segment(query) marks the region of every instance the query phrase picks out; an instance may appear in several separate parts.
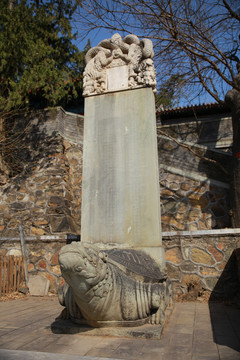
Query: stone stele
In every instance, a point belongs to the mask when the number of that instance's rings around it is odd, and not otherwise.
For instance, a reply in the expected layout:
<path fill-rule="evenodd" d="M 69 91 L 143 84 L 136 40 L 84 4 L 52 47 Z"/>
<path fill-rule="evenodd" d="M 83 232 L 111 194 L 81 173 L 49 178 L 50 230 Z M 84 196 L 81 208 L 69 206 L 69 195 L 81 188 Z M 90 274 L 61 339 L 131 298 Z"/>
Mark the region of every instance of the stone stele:
<path fill-rule="evenodd" d="M 111 324 L 137 325 L 146 322 L 158 324 L 163 323 L 165 309 L 169 302 L 170 287 L 165 271 L 165 254 L 162 247 L 161 233 L 159 183 L 154 92 L 156 86 L 155 71 L 152 58 L 154 56 L 152 42 L 147 39 L 140 40 L 136 35 L 129 35 L 122 39 L 118 33 L 111 38 L 101 41 L 98 46 L 90 49 L 86 55 L 86 66 L 84 74 L 84 84 L 85 106 L 83 162 L 81 233 L 81 244 L 66 245 L 60 253 L 59 260 L 63 276 L 67 283 L 60 293 L 60 301 L 67 309 L 69 316 L 78 321 L 84 321 L 93 326 L 107 326 Z"/>

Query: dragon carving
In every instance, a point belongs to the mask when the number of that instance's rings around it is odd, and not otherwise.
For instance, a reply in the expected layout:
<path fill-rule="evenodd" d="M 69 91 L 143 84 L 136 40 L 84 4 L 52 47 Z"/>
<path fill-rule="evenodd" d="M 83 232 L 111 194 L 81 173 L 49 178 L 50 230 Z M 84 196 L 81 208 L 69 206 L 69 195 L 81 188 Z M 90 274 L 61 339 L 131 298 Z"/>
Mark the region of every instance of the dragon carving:
<path fill-rule="evenodd" d="M 152 87 L 154 92 L 156 92 L 156 74 L 152 58 L 154 55 L 152 41 L 148 39 L 144 39 L 140 40 L 136 35 L 128 35 L 122 39 L 122 37 L 118 34 L 114 34 L 111 39 L 106 39 L 100 42 L 97 46 L 90 49 L 86 55 L 86 65 L 84 73 L 83 88 L 83 95 L 87 96 L 96 94 L 100 94 L 108 91 L 107 85 L 107 77 L 106 72 L 109 68 L 127 65 L 128 67 L 128 88 L 144 87 Z"/>

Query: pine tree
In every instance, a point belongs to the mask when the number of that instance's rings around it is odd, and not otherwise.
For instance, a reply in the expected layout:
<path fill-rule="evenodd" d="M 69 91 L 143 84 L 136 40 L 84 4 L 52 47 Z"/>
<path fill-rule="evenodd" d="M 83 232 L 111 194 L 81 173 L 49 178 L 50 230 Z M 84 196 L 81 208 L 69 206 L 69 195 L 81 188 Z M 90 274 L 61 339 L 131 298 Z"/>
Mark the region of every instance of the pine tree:
<path fill-rule="evenodd" d="M 36 98 L 41 106 L 53 106 L 67 103 L 74 97 L 81 95 L 82 81 L 82 75 L 84 67 L 84 52 L 80 52 L 73 43 L 75 37 L 72 33 L 71 18 L 74 12 L 75 8 L 71 0 L 48 1 L 41 0 L 30 1 L 22 0 L 9 4 L 9 0 L 2 0 L 0 14 L 0 112 L 7 112 L 13 109 L 25 107 L 31 105 Z"/>

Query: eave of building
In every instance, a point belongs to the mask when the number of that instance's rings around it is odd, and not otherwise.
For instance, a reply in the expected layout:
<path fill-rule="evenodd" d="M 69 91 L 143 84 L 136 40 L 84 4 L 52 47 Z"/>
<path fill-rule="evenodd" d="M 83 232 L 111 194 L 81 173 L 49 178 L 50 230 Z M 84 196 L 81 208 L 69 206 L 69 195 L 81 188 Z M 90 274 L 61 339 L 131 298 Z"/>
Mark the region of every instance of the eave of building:
<path fill-rule="evenodd" d="M 157 119 L 162 120 L 174 119 L 187 118 L 191 117 L 194 118 L 201 116 L 211 115 L 224 114 L 229 114 L 231 113 L 230 108 L 225 105 L 226 104 L 213 103 L 209 103 L 205 104 L 204 102 L 204 104 L 173 108 L 162 110 L 156 112 Z"/>

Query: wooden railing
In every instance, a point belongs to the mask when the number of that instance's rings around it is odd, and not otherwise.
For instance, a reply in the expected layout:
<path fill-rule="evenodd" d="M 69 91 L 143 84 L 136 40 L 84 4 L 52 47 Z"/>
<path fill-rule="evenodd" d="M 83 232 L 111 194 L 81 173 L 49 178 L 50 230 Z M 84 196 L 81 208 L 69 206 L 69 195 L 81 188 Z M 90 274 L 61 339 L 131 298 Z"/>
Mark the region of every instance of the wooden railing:
<path fill-rule="evenodd" d="M 23 257 L 21 256 L 0 256 L 0 296 L 14 292 L 18 290 L 19 286 L 23 284 L 24 282 L 24 264 Z"/>

